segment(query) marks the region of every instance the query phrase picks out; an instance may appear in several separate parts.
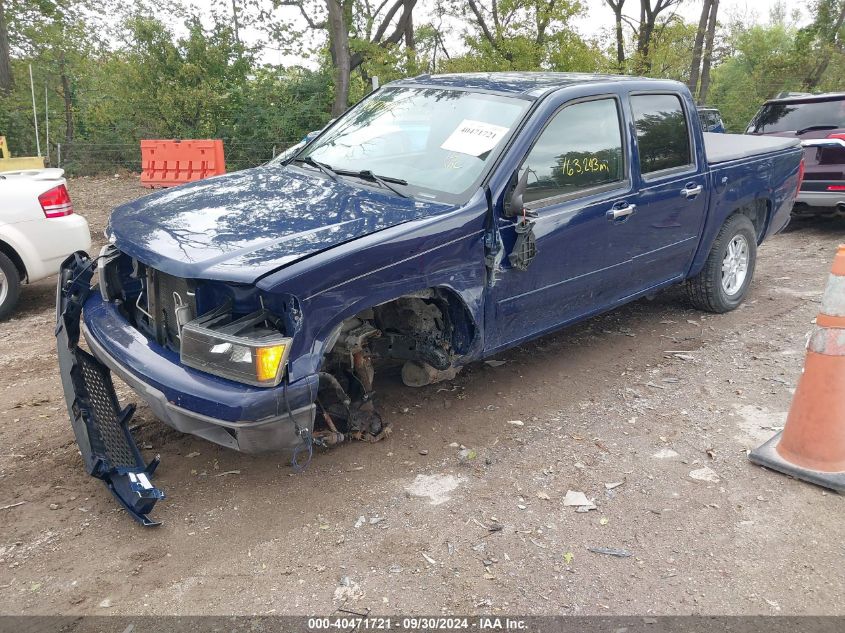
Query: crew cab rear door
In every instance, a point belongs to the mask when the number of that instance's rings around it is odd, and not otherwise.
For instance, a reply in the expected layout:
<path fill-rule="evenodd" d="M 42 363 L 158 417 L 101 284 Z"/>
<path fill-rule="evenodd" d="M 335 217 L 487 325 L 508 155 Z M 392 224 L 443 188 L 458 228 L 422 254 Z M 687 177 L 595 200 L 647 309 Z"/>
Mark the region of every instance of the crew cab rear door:
<path fill-rule="evenodd" d="M 665 92 L 637 93 L 629 94 L 629 103 L 635 138 L 633 162 L 636 181 L 639 191 L 636 201 L 637 213 L 624 228 L 631 259 L 629 296 L 669 281 L 679 280 L 685 276 L 696 251 L 707 208 L 708 183 L 698 129 L 692 121 L 697 114 L 679 93 Z"/>
<path fill-rule="evenodd" d="M 521 176 L 527 172 L 527 184 L 523 200 L 536 244 L 536 254 L 523 270 L 510 258 L 514 253 L 517 228 L 524 216 L 506 217 L 500 213 L 496 219 L 506 253 L 486 301 L 485 347 L 489 351 L 547 331 L 614 304 L 626 289 L 628 259 L 624 226 L 636 217 L 631 203 L 636 195 L 631 182 L 627 136 L 624 132 L 622 100 L 616 93 L 543 104 L 548 108 L 540 113 L 544 122 L 530 140 L 530 146 L 521 149 L 516 173 Z"/>

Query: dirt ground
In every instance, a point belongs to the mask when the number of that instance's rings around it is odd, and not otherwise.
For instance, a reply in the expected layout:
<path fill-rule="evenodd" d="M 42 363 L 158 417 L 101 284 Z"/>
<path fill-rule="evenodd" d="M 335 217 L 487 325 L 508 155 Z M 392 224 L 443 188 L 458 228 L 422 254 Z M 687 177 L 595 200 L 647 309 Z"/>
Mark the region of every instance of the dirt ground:
<path fill-rule="evenodd" d="M 142 529 L 119 509 L 102 484 L 84 473 L 63 401 L 54 346 L 54 282 L 26 287 L 17 316 L 0 325 L 0 508 L 0 522 L 0 613 L 10 614 L 327 614 L 339 606 L 379 614 L 845 614 L 844 497 L 749 464 L 746 453 L 782 427 L 835 247 L 845 236 L 845 222 L 805 220 L 763 245 L 750 299 L 734 313 L 718 316 L 693 311 L 678 292 L 667 292 L 502 354 L 498 366 L 475 363 L 451 382 L 411 391 L 391 374 L 376 377 L 381 405 L 395 432 L 387 441 L 318 452 L 305 472 L 297 475 L 277 456 L 245 456 L 167 429 L 141 406 L 139 436 L 147 454 L 162 453 L 156 483 L 169 494 L 153 513 L 165 523 L 158 529 Z M 77 210 L 87 216 L 99 244 L 109 207 L 145 193 L 133 177 L 76 179 L 69 184 Z M 583 514 L 561 503 L 568 490 L 584 492 L 598 508 Z M 718 482 L 695 481 L 689 473 L 707 467 L 716 473 Z M 624 549 L 633 555 L 621 558 L 588 550 L 597 547 Z M 121 402 L 134 400 L 131 391 L 119 384 Z"/>

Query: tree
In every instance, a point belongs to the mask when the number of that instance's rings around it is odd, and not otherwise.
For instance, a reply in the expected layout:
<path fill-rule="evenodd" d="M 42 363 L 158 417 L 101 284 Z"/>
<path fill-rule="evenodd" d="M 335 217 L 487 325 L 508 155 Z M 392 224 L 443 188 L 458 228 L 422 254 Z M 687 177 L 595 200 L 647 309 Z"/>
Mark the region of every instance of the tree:
<path fill-rule="evenodd" d="M 674 80 L 687 82 L 690 68 L 690 44 L 694 39 L 696 31 L 696 25 L 685 21 L 676 15 L 660 28 L 659 37 L 655 37 L 650 47 L 649 58 L 651 69 L 649 75 L 653 77 L 669 78 Z"/>
<path fill-rule="evenodd" d="M 434 73 L 438 67 L 438 55 L 442 54 L 443 58 L 447 60 L 451 59 L 451 55 L 446 47 L 445 42 L 447 35 L 444 20 L 446 13 L 445 0 L 436 0 L 428 22 L 421 25 L 415 32 L 414 52 L 417 57 L 417 69 L 423 72 Z"/>
<path fill-rule="evenodd" d="M 351 80 L 351 74 L 375 54 L 376 49 L 389 49 L 403 42 L 413 44 L 413 36 L 408 33 L 413 29 L 412 14 L 417 0 L 383 0 L 374 11 L 366 0 L 325 0 L 325 15 L 321 10 L 320 3 L 307 0 L 274 0 L 276 6 L 288 6 L 298 8 L 301 17 L 312 31 L 324 32 L 327 36 L 334 74 L 335 97 L 331 112 L 335 117 L 344 112 L 348 106 Z M 290 35 L 293 30 L 289 24 L 278 32 Z"/>
<path fill-rule="evenodd" d="M 14 86 L 14 83 L 11 66 L 10 51 L 8 31 L 4 4 L 4 0 L 0 0 L 0 93 L 10 93 Z"/>
<path fill-rule="evenodd" d="M 725 36 L 725 50 L 719 64 L 712 66 L 712 86 L 707 96 L 710 104 L 720 109 L 727 126 L 731 131 L 743 131 L 761 104 L 782 91 L 800 90 L 808 61 L 802 54 L 796 43 L 797 29 L 783 22 L 781 17 L 775 16 L 775 21 L 766 25 L 748 25 L 741 20 L 734 20 L 729 24 Z M 831 90 L 842 89 L 844 74 L 835 75 L 826 72 L 825 85 Z"/>
<path fill-rule="evenodd" d="M 571 25 L 572 20 L 583 12 L 582 4 L 576 0 L 469 0 L 465 3 L 457 0 L 451 2 L 451 15 L 467 23 L 464 39 L 469 51 L 462 63 L 457 61 L 450 65 L 456 70 L 539 70 L 556 66 L 564 59 L 563 50 L 578 54 L 576 50 L 585 44 Z"/>
<path fill-rule="evenodd" d="M 797 37 L 799 48 L 809 57 L 815 60 L 809 67 L 802 83 L 803 89 L 810 91 L 816 89 L 829 65 L 835 52 L 843 54 L 843 23 L 845 23 L 845 0 L 817 0 L 814 7 L 815 19 L 809 26 L 800 30 Z"/>
<path fill-rule="evenodd" d="M 625 57 L 623 23 L 622 11 L 625 0 L 606 0 L 607 4 L 610 6 L 614 13 L 615 19 L 615 30 L 616 52 L 617 67 L 619 72 L 623 72 L 625 65 Z"/>
<path fill-rule="evenodd" d="M 719 4 L 719 0 L 712 0 L 704 48 L 704 52 L 702 64 L 701 81 L 698 97 L 698 103 L 704 105 L 708 96 L 715 34 L 717 13 Z"/>
<path fill-rule="evenodd" d="M 696 95 L 701 69 L 701 58 L 704 39 L 708 24 L 712 2 L 714 0 L 704 0 L 701 14 L 696 32 L 692 54 L 692 59 L 689 76 L 688 86 L 692 94 Z"/>
<path fill-rule="evenodd" d="M 74 116 L 76 89 L 101 44 L 98 38 L 99 27 L 87 13 L 91 9 L 87 0 L 41 0 L 34 2 L 15 0 L 2 0 L 6 10 L 6 20 L 15 36 L 13 53 L 21 57 L 27 57 L 32 64 L 36 75 L 36 86 L 50 85 L 52 91 L 60 97 L 63 104 L 65 141 L 73 140 L 75 128 Z M 28 93 L 29 84 L 27 75 L 25 85 Z"/>
<path fill-rule="evenodd" d="M 677 6 L 684 0 L 656 0 L 652 6 L 652 0 L 640 0 L 640 19 L 636 34 L 636 71 L 642 73 L 648 73 L 651 69 L 650 52 L 654 39 L 660 35 L 668 20 L 659 21 L 660 15 L 664 13 L 669 9 Z M 669 17 L 673 17 L 674 11 Z"/>

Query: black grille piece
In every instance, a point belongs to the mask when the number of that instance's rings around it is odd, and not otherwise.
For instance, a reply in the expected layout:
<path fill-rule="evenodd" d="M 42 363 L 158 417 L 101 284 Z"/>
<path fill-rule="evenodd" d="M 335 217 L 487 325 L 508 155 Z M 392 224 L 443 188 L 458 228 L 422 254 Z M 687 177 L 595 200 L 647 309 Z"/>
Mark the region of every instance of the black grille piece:
<path fill-rule="evenodd" d="M 92 448 L 106 456 L 112 467 L 134 468 L 138 462 L 127 440 L 121 421 L 121 413 L 109 370 L 83 350 L 77 350 L 77 356 L 82 372 L 84 387 L 99 424 L 92 427 L 94 432 L 90 433 Z"/>

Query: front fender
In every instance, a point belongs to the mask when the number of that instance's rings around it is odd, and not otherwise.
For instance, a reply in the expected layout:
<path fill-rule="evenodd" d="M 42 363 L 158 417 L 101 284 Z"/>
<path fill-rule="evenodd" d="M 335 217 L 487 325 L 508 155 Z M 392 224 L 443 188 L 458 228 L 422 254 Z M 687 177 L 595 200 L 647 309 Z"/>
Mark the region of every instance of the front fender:
<path fill-rule="evenodd" d="M 453 217 L 451 221 L 441 220 L 436 231 L 412 231 L 394 239 L 382 241 L 375 240 L 340 256 L 330 257 L 320 266 L 313 265 L 306 271 L 294 277 L 284 275 L 258 282 L 262 291 L 272 294 L 290 293 L 299 297 L 302 308 L 302 327 L 295 337 L 288 368 L 291 381 L 318 371 L 322 364 L 324 351 L 333 331 L 339 323 L 363 310 L 424 289 L 442 288 L 459 298 L 474 326 L 475 336 L 463 357 L 469 359 L 477 357 L 483 347 L 483 300 L 486 275 L 483 240 L 483 210 L 469 217 Z"/>

